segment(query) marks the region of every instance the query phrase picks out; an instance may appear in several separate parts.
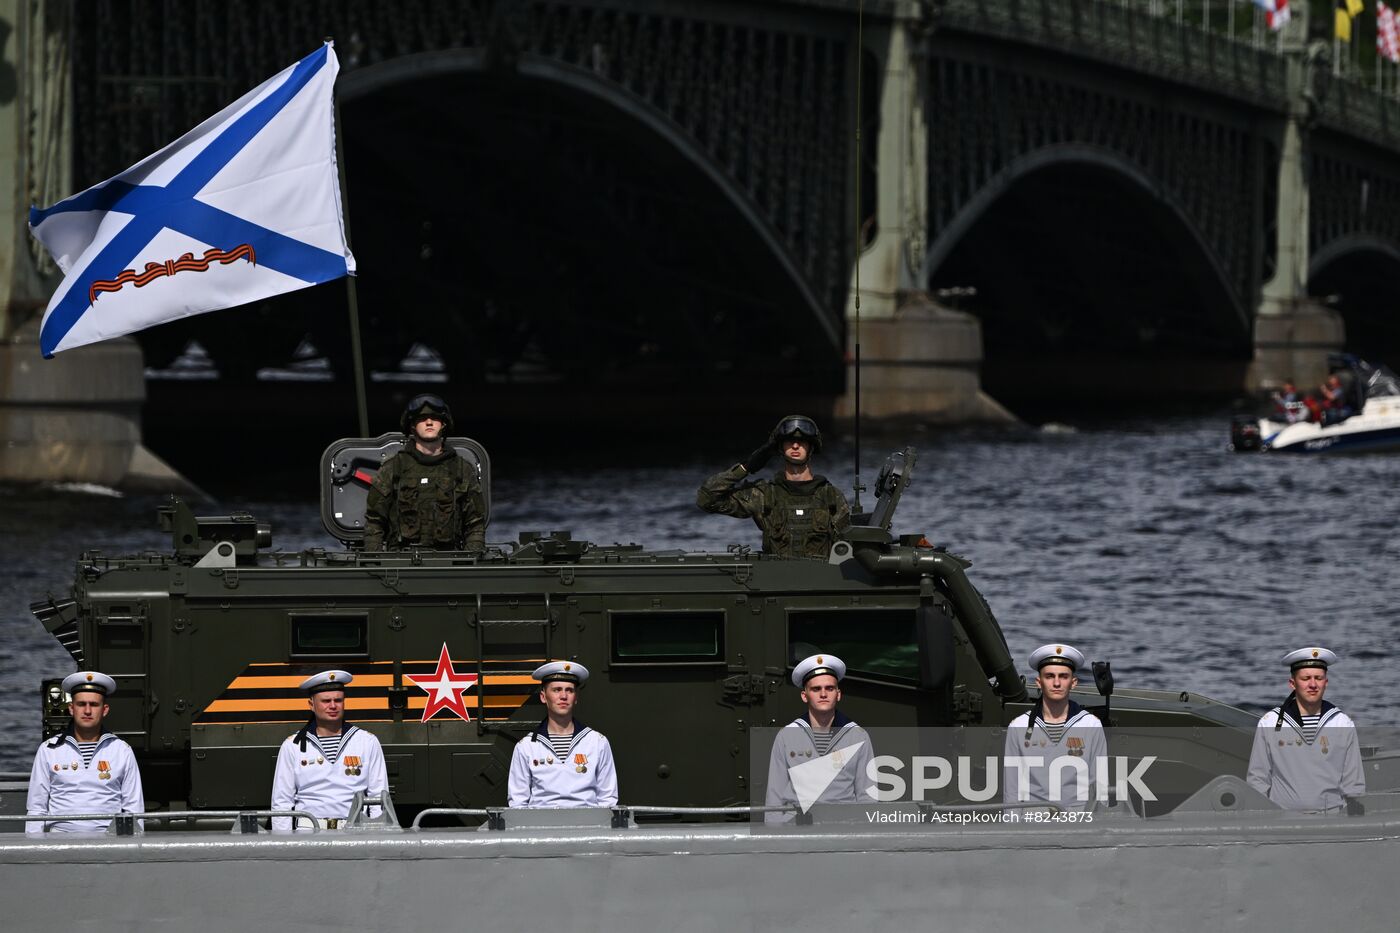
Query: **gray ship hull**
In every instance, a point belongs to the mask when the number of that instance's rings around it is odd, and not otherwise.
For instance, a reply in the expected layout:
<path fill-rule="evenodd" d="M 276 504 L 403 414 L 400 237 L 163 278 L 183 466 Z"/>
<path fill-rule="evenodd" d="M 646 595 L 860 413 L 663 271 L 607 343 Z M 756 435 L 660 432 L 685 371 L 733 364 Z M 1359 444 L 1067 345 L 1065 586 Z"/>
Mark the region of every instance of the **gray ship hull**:
<path fill-rule="evenodd" d="M 861 826 L 858 822 L 772 829 L 739 824 L 613 829 L 585 827 L 239 836 L 211 833 L 150 833 L 142 837 L 5 838 L 0 844 L 0 910 L 9 930 L 119 931 L 381 930 L 534 929 L 629 931 L 872 929 L 1154 931 L 1350 929 L 1393 930 L 1400 903 L 1394 872 L 1400 852 L 1400 812 L 1354 817 L 1282 814 L 1196 814 L 1159 821 L 1109 815 L 1090 826 Z"/>

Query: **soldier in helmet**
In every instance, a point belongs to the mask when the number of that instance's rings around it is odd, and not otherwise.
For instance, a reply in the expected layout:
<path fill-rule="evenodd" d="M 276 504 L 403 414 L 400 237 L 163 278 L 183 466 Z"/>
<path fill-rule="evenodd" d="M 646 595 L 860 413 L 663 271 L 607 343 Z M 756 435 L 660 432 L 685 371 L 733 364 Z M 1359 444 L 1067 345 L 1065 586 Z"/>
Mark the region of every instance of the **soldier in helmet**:
<path fill-rule="evenodd" d="M 697 506 L 706 512 L 751 518 L 762 532 L 762 547 L 765 552 L 788 557 L 826 557 L 834 541 L 844 536 L 850 525 L 850 509 L 843 495 L 823 477 L 811 472 L 811 457 L 821 450 L 822 435 L 812 418 L 792 414 L 780 420 L 765 443 L 738 464 L 704 481 L 697 494 Z M 745 483 L 745 479 L 761 470 L 777 452 L 783 459 L 783 471 L 772 478 Z"/>
<path fill-rule="evenodd" d="M 72 814 L 145 811 L 141 777 L 131 746 L 102 726 L 109 709 L 108 698 L 117 688 L 112 677 L 97 671 L 82 671 L 69 675 L 62 683 L 62 690 L 71 697 L 69 726 L 61 733 L 39 746 L 28 786 L 27 814 Z M 109 820 L 81 821 L 26 821 L 26 832 L 94 833 L 106 830 Z"/>
<path fill-rule="evenodd" d="M 444 442 L 453 424 L 451 413 L 445 402 L 437 395 L 421 394 L 408 401 L 400 424 L 407 438 L 404 449 L 386 461 L 374 480 L 366 501 L 365 550 L 401 550 L 409 547 L 480 552 L 485 548 L 485 508 L 479 477 L 473 467 Z"/>

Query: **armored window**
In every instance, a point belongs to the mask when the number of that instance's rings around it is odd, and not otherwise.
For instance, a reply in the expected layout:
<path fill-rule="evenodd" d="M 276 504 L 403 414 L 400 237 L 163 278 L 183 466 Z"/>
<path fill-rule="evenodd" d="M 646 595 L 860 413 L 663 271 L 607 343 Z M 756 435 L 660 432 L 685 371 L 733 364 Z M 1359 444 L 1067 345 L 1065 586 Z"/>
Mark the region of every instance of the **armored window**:
<path fill-rule="evenodd" d="M 363 614 L 292 614 L 291 619 L 291 647 L 290 654 L 293 659 L 338 658 L 356 658 L 368 656 L 367 632 L 367 616 Z"/>
<path fill-rule="evenodd" d="M 919 660 L 914 609 L 857 608 L 853 609 L 791 611 L 788 616 L 789 666 L 815 653 L 830 652 L 846 662 L 848 674 L 914 685 L 919 683 Z"/>
<path fill-rule="evenodd" d="M 724 610 L 704 611 L 622 611 L 610 613 L 612 661 L 617 664 L 642 663 L 702 664 L 724 662 Z"/>

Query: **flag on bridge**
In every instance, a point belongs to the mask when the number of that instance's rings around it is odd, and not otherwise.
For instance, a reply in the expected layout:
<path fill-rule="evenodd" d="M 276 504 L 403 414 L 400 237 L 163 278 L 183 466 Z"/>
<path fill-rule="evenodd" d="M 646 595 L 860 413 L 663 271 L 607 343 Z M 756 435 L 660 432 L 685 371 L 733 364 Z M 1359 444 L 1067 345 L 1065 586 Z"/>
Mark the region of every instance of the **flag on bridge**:
<path fill-rule="evenodd" d="M 330 43 L 268 80 L 172 143 L 113 178 L 45 209 L 30 208 L 30 232 L 47 248 L 65 277 L 48 304 L 41 328 L 40 347 L 44 356 L 200 313 L 240 305 L 355 273 L 355 262 L 346 243 L 335 141 L 333 90 L 339 64 Z"/>
<path fill-rule="evenodd" d="M 1288 5 L 1289 0 L 1253 0 L 1256 6 L 1265 12 L 1267 26 L 1274 31 L 1281 29 L 1290 21 L 1291 15 Z"/>
<path fill-rule="evenodd" d="M 1400 63 L 1400 35 L 1397 31 L 1395 12 L 1383 2 L 1377 2 L 1376 10 L 1377 20 L 1377 52 L 1378 56 L 1394 63 Z"/>
<path fill-rule="evenodd" d="M 1364 0 L 1336 0 L 1334 20 L 1334 33 L 1337 40 L 1350 43 L 1352 34 L 1352 20 L 1364 10 Z"/>

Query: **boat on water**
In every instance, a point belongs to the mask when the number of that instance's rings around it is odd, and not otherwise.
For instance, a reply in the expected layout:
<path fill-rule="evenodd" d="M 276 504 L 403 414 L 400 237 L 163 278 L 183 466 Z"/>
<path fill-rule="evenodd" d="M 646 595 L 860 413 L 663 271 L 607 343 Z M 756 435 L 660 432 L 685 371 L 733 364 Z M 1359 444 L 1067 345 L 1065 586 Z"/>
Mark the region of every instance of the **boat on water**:
<path fill-rule="evenodd" d="M 842 917 L 887 929 L 1028 922 L 1042 929 L 1207 929 L 1235 922 L 1247 898 L 1251 924 L 1345 923 L 1366 930 L 1377 907 L 1395 917 L 1400 892 L 1383 877 L 1400 853 L 1400 755 L 1363 736 L 1367 794 L 1355 814 L 1284 812 L 1243 781 L 1256 716 L 1193 692 L 1116 685 L 1107 663 L 1073 697 L 1107 724 L 1114 793 L 1080 807 L 1002 805 L 993 784 L 1008 724 L 1035 701 L 963 559 L 919 534 L 894 531 L 897 503 L 913 478 L 914 450 L 892 454 L 876 482 L 877 504 L 824 559 L 783 559 L 737 547 L 716 554 L 589 543 L 564 532 L 528 533 L 476 555 L 432 551 L 370 552 L 362 549 L 364 500 L 375 470 L 402 445 L 402 434 L 336 441 L 321 458 L 323 524 L 341 547 L 276 552 L 271 528 L 247 514 L 199 517 L 178 500 L 160 510 L 170 550 L 120 556 L 84 551 L 69 589 L 34 603 L 33 614 L 82 667 L 104 670 L 117 681 L 109 725 L 136 750 L 147 794 L 146 831 L 124 816 L 103 836 L 0 834 L 0 909 L 16 929 L 39 929 L 58 903 L 95 902 L 89 926 L 217 930 L 269 926 L 347 930 L 553 922 L 606 930 L 791 929 Z M 346 707 L 383 745 L 391 789 L 383 817 L 295 835 L 266 832 L 273 763 L 279 744 L 305 720 L 307 702 L 294 685 L 308 672 L 334 665 L 355 673 Z M 799 807 L 790 825 L 765 824 L 763 774 L 773 732 L 794 715 L 793 664 L 816 648 L 840 655 L 848 665 L 841 704 L 908 781 L 878 804 Z M 541 718 L 528 672 L 544 658 L 577 658 L 593 669 L 579 713 L 612 740 L 622 803 L 602 810 L 536 811 L 506 809 L 504 775 L 512 748 Z M 1323 890 L 1367 889 L 1369 902 L 1266 897 L 1303 846 L 1323 846 L 1313 877 Z M 459 710 L 426 715 L 427 693 L 409 675 L 433 672 L 443 656 L 471 686 Z M 24 778 L 0 782 L 0 828 L 22 826 Z M 65 698 L 55 678 L 40 690 L 45 736 L 66 725 Z M 490 460 L 480 443 L 456 437 L 447 443 L 478 470 L 489 514 Z M 1146 774 L 1150 795 L 1135 790 L 1131 775 Z"/>
<path fill-rule="evenodd" d="M 1345 404 L 1339 409 L 1322 409 L 1308 406 L 1303 400 L 1281 400 L 1264 416 L 1237 415 L 1231 423 L 1231 449 L 1241 452 L 1268 451 L 1309 454 L 1324 453 L 1354 453 L 1400 449 L 1400 378 L 1385 366 L 1372 364 L 1350 355 L 1333 356 L 1329 369 L 1338 377 Z"/>

